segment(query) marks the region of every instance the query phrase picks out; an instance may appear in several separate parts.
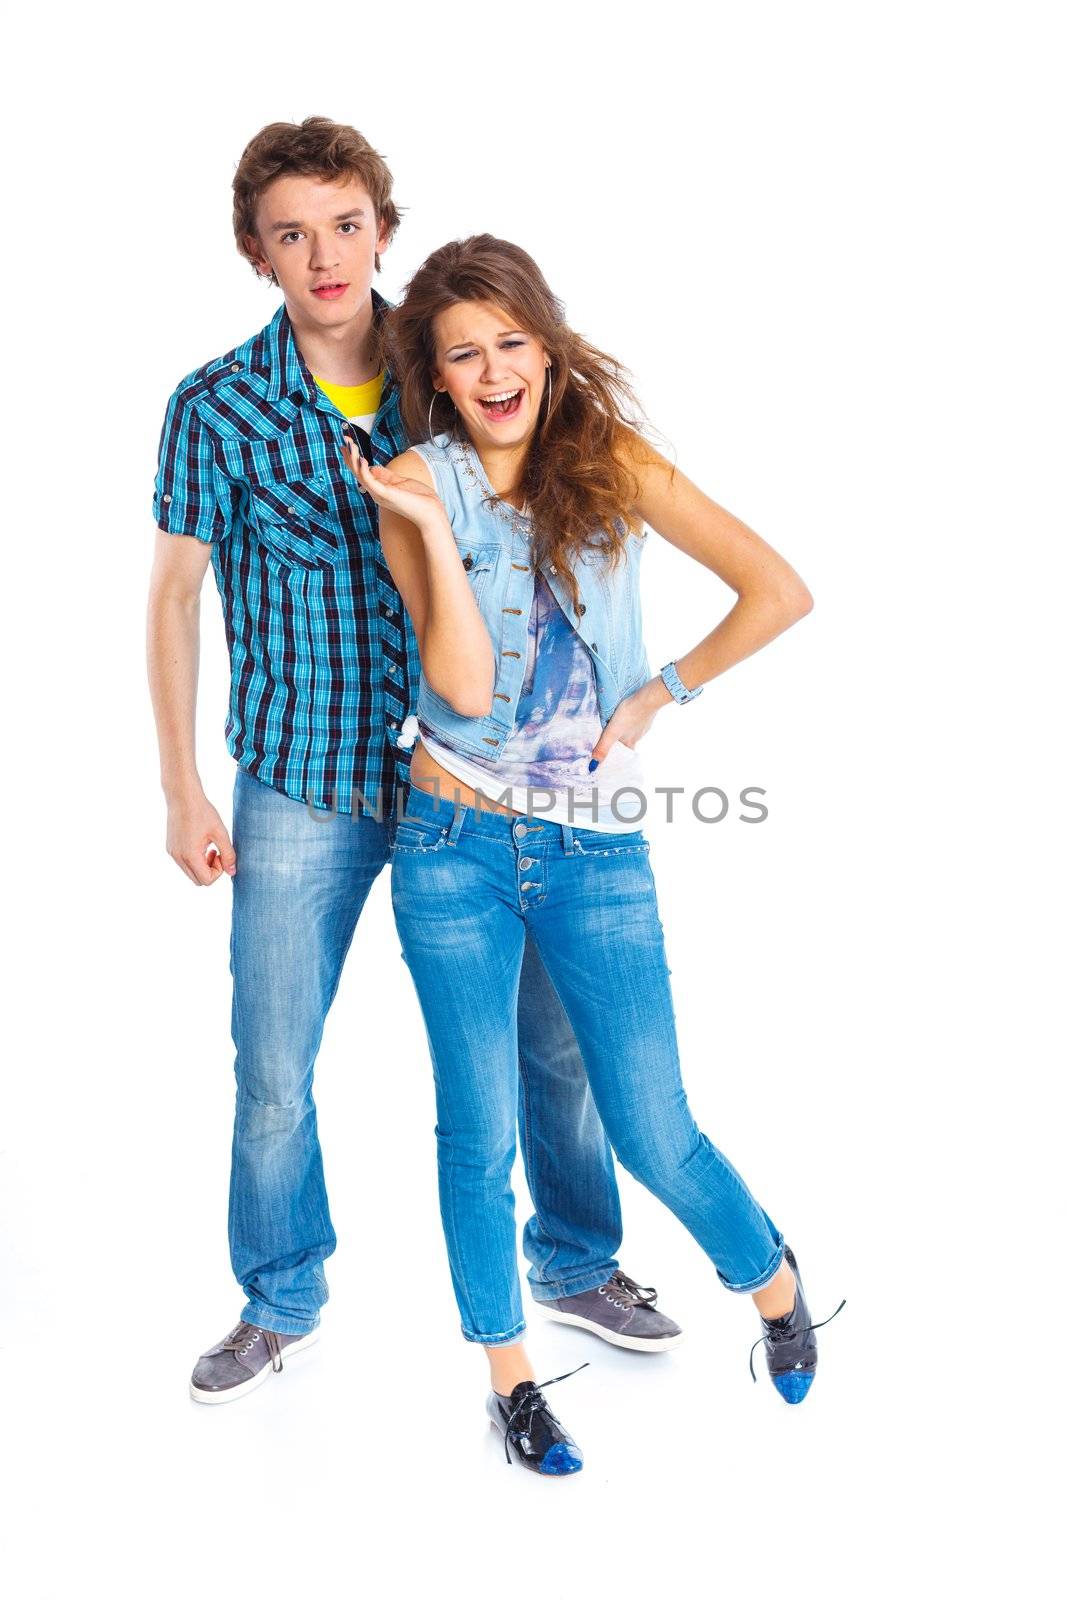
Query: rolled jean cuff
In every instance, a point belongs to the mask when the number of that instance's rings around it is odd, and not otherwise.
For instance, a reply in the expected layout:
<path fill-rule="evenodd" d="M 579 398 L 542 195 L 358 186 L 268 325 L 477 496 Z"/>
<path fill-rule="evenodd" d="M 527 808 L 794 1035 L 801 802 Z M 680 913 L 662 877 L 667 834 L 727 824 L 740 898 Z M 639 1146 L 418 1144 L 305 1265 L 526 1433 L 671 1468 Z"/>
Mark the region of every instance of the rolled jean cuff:
<path fill-rule="evenodd" d="M 719 1280 L 728 1291 L 740 1294 L 751 1294 L 757 1292 L 768 1284 L 776 1276 L 784 1258 L 784 1237 L 779 1233 L 771 1265 L 762 1273 L 750 1280 L 742 1283 L 731 1283 L 716 1269 Z"/>
<path fill-rule="evenodd" d="M 314 1330 L 320 1324 L 318 1315 L 301 1319 L 295 1315 L 277 1312 L 262 1303 L 258 1304 L 250 1301 L 246 1303 L 241 1313 L 241 1320 L 253 1326 L 287 1336 L 303 1336 Z"/>
<path fill-rule="evenodd" d="M 495 1346 L 518 1342 L 527 1331 L 527 1323 L 522 1320 L 509 1331 L 498 1334 L 478 1334 L 471 1331 L 461 1325 L 461 1330 L 464 1338 L 468 1341 L 484 1345 Z"/>
<path fill-rule="evenodd" d="M 608 1282 L 617 1268 L 617 1262 L 613 1261 L 606 1266 L 584 1274 L 569 1281 L 550 1280 L 546 1282 L 529 1280 L 529 1285 L 532 1298 L 539 1303 L 551 1302 L 557 1299 L 584 1293 L 600 1287 Z"/>

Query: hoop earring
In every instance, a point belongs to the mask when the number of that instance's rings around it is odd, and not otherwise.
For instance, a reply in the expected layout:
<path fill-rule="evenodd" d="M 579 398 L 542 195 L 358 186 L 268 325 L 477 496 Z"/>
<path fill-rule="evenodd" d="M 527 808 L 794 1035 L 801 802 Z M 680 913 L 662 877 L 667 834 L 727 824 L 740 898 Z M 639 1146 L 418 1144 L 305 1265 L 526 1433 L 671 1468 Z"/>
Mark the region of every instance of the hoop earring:
<path fill-rule="evenodd" d="M 428 415 L 428 432 L 431 444 L 434 436 L 433 434 L 432 421 L 433 410 L 439 391 L 434 391 L 430 404 Z M 447 438 L 447 443 L 453 443 L 455 436 L 455 428 L 453 424 L 452 429 Z"/>

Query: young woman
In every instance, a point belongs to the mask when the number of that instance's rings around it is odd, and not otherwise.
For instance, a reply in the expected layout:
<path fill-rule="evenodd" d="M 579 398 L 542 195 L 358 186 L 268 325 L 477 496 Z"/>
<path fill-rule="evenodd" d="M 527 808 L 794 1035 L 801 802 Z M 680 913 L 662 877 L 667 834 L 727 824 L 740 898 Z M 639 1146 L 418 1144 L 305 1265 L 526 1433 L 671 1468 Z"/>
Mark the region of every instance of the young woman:
<path fill-rule="evenodd" d="M 490 1415 L 511 1454 L 539 1473 L 571 1473 L 583 1457 L 548 1405 L 525 1352 L 511 1185 L 520 1076 L 516 1040 L 517 987 L 527 927 L 580 1041 L 595 1103 L 619 1160 L 675 1213 L 705 1250 L 726 1288 L 754 1297 L 774 1385 L 790 1404 L 803 1399 L 815 1373 L 816 1345 L 793 1252 L 736 1171 L 693 1122 L 680 1077 L 669 977 L 647 844 L 640 827 L 638 743 L 660 711 L 695 698 L 703 684 L 764 645 L 811 609 L 811 595 L 791 567 L 753 532 L 716 505 L 642 440 L 632 423 L 634 400 L 617 364 L 570 330 L 537 265 L 518 247 L 485 235 L 443 246 L 417 271 L 387 333 L 409 436 L 426 439 L 384 468 L 369 466 L 350 445 L 349 466 L 379 506 L 382 549 L 418 635 L 422 668 L 410 789 L 396 835 L 391 882 L 397 927 L 424 1015 L 436 1078 L 440 1204 L 464 1337 L 485 1347 L 491 1371 Z M 685 655 L 653 675 L 643 647 L 637 579 L 646 523 L 737 591 L 728 616 Z"/>

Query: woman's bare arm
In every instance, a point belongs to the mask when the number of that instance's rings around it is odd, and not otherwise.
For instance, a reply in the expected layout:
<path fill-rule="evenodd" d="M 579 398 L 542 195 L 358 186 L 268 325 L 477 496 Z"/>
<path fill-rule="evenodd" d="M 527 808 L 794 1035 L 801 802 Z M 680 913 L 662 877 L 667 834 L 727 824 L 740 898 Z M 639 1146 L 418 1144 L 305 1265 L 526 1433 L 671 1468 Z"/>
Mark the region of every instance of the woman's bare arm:
<path fill-rule="evenodd" d="M 407 450 L 387 468 L 371 467 L 350 445 L 348 461 L 362 488 L 372 495 L 380 509 L 380 536 L 386 562 L 413 624 L 420 651 L 421 667 L 432 689 L 462 716 L 482 717 L 491 711 L 496 668 L 491 640 L 467 578 L 444 507 L 434 489 L 431 472 L 418 452 Z"/>
<path fill-rule="evenodd" d="M 635 433 L 628 433 L 629 458 L 639 486 L 634 509 L 639 517 L 670 543 L 719 576 L 738 595 L 735 604 L 706 636 L 674 662 L 685 688 L 695 690 L 762 648 L 813 608 L 812 596 L 794 568 L 755 532 L 701 491 L 697 486 Z M 646 733 L 658 711 L 673 701 L 670 692 L 658 674 L 619 705 L 594 748 L 592 758 L 600 762 L 617 739 L 632 747 Z"/>

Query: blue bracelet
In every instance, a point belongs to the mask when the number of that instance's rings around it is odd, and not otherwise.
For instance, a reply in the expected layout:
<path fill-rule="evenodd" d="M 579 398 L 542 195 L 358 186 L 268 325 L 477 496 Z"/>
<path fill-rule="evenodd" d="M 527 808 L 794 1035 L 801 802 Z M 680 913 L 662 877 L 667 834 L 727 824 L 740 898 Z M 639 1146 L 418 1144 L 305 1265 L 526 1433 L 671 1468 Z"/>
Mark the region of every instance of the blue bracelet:
<path fill-rule="evenodd" d="M 675 701 L 680 704 L 685 704 L 697 698 L 703 691 L 703 685 L 691 691 L 687 689 L 681 680 L 676 669 L 676 665 L 673 661 L 661 668 L 661 676 L 665 684 Z"/>

